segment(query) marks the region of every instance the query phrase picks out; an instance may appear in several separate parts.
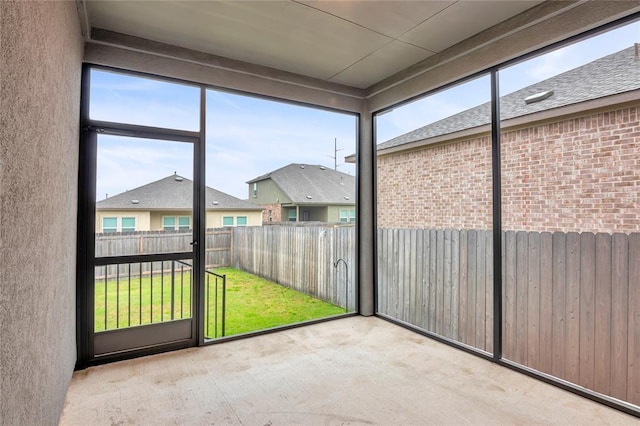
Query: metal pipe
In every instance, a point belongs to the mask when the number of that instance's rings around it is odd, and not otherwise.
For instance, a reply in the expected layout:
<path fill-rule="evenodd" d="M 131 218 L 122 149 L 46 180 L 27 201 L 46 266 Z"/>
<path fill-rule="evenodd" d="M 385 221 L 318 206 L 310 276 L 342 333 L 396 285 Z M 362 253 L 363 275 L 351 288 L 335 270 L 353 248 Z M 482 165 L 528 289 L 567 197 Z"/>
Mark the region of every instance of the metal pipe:
<path fill-rule="evenodd" d="M 218 278 L 216 275 L 215 283 L 214 304 L 214 338 L 218 338 L 218 284 Z"/>
<path fill-rule="evenodd" d="M 165 321 L 164 320 L 164 263 L 165 262 L 161 261 L 161 322 Z"/>
<path fill-rule="evenodd" d="M 127 264 L 128 266 L 128 326 L 131 326 L 131 264 Z"/>
<path fill-rule="evenodd" d="M 142 325 L 142 263 L 139 263 L 139 325 Z"/>
<path fill-rule="evenodd" d="M 183 318 L 183 306 L 184 304 L 183 299 L 184 279 L 184 267 L 185 266 L 181 265 L 181 269 L 180 274 L 181 272 L 180 292 L 180 318 Z"/>
<path fill-rule="evenodd" d="M 153 262 L 150 262 L 150 323 L 153 323 Z"/>
<path fill-rule="evenodd" d="M 119 281 L 119 270 L 120 264 L 117 264 L 116 267 L 116 319 L 116 328 L 119 328 L 119 292 L 120 288 Z"/>
<path fill-rule="evenodd" d="M 210 334 L 209 324 L 210 308 L 209 298 L 210 290 L 210 277 L 207 273 L 206 277 L 205 296 L 205 304 L 206 302 L 205 311 L 205 322 L 206 320 L 205 329 L 205 338 L 209 336 Z"/>
<path fill-rule="evenodd" d="M 108 266 L 105 266 L 104 281 L 104 289 L 105 297 L 104 295 L 105 304 L 104 325 L 104 330 L 107 330 L 107 314 L 108 310 L 107 305 L 108 307 L 107 294 L 107 290 L 108 290 L 107 286 Z"/>
<path fill-rule="evenodd" d="M 175 262 L 172 262 L 171 265 L 171 316 L 171 320 L 175 319 L 174 318 L 174 310 L 175 306 L 174 302 L 175 282 Z"/>
<path fill-rule="evenodd" d="M 348 271 L 348 265 L 347 263 L 344 259 L 340 258 L 333 262 L 333 264 L 334 268 L 338 268 L 340 262 L 344 263 L 345 267 L 345 312 L 348 312 L 348 276 L 349 278 Z"/>
<path fill-rule="evenodd" d="M 222 297 L 222 328 L 221 333 L 223 338 L 225 335 L 225 329 L 226 323 L 225 325 L 226 309 L 226 274 L 224 274 L 222 280 L 222 286 L 223 290 Z"/>

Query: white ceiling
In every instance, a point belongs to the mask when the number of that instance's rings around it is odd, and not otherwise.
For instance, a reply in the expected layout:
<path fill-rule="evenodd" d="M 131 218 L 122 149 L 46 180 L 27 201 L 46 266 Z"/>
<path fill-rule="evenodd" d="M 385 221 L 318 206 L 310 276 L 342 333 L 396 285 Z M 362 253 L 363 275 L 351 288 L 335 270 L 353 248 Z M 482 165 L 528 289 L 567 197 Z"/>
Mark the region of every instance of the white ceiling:
<path fill-rule="evenodd" d="M 514 1 L 355 1 L 302 1 L 218 1 L 202 2 L 180 1 L 86 1 L 86 7 L 90 26 L 178 46 L 360 88 L 366 88 L 481 31 L 520 13 L 542 2 L 526 0 Z"/>

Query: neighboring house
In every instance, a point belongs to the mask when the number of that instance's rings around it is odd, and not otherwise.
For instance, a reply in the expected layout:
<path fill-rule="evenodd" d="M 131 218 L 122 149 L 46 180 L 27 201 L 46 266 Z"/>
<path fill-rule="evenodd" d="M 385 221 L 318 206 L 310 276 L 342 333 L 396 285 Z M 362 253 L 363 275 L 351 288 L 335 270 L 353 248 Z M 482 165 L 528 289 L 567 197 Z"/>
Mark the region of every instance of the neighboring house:
<path fill-rule="evenodd" d="M 249 199 L 255 204 L 263 207 L 263 222 L 304 221 L 335 222 L 355 222 L 356 218 L 355 201 L 355 177 L 324 166 L 294 163 L 248 181 L 249 189 Z"/>
<path fill-rule="evenodd" d="M 192 208 L 193 204 L 193 181 L 175 174 L 170 176 L 97 202 L 96 207 L 96 233 L 166 230 L 186 231 L 193 228 Z M 206 187 L 206 227 L 211 228 L 230 226 L 262 226 L 261 208 L 249 202 L 237 198 L 217 190 Z"/>
<path fill-rule="evenodd" d="M 640 192 L 640 63 L 632 46 L 500 98 L 501 123 L 502 225 L 505 230 L 620 232 L 640 232 L 640 205 L 637 197 Z M 487 229 L 492 228 L 492 199 L 490 103 L 485 103 L 384 142 L 377 145 L 377 222 L 380 227 L 415 227 Z M 354 156 L 346 158 L 353 163 Z"/>

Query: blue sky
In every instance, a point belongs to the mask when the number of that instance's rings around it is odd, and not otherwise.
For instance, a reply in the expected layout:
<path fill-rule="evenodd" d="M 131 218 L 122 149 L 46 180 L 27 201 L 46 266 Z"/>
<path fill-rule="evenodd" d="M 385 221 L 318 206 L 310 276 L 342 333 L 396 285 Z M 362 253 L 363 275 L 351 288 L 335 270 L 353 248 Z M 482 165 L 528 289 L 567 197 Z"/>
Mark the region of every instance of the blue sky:
<path fill-rule="evenodd" d="M 512 92 L 585 64 L 599 58 L 631 46 L 636 42 L 640 42 L 640 23 L 636 22 L 594 37 L 578 42 L 511 66 L 500 71 L 499 78 L 501 96 Z M 488 75 L 474 80 L 414 101 L 381 115 L 377 120 L 378 142 L 382 142 L 451 115 L 479 105 L 490 100 L 490 81 Z"/>
<path fill-rule="evenodd" d="M 206 98 L 207 106 L 207 185 L 240 198 L 248 198 L 246 181 L 291 163 L 321 164 L 333 168 L 334 139 L 338 140 L 338 170 L 355 175 L 355 166 L 344 162 L 344 156 L 355 152 L 356 116 L 208 89 Z M 197 131 L 199 127 L 199 88 L 120 74 L 93 70 L 90 115 L 95 119 Z M 99 139 L 97 199 L 103 199 L 105 194 L 114 195 L 164 177 L 175 172 L 189 178 L 193 176 L 193 158 L 190 144 L 120 138 L 102 135 Z M 585 41 L 562 48 L 503 70 L 500 74 L 501 94 L 506 94 L 640 42 L 640 23 L 634 23 Z M 488 75 L 480 78 L 407 104 L 378 117 L 376 123 L 379 143 L 490 100 Z"/>
<path fill-rule="evenodd" d="M 212 90 L 207 90 L 206 103 L 206 147 L 207 185 L 240 198 L 248 198 L 248 180 L 292 163 L 322 164 L 334 168 L 334 146 L 338 148 L 338 170 L 355 176 L 355 165 L 344 163 L 344 156 L 355 152 L 356 120 L 354 115 L 323 110 L 253 97 Z M 92 74 L 92 88 L 91 117 L 95 119 L 195 131 L 199 130 L 199 88 L 184 86 L 95 70 Z M 111 136 L 99 136 L 98 155 L 97 200 L 102 199 L 165 177 L 175 172 L 189 179 L 193 176 L 192 145 L 178 142 L 162 142 Z"/>

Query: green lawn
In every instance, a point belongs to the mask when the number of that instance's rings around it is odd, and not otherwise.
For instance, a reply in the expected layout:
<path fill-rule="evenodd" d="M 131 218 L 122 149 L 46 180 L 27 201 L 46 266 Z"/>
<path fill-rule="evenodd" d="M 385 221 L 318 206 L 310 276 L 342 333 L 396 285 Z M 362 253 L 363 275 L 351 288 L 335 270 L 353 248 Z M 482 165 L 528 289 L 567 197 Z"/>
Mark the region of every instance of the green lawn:
<path fill-rule="evenodd" d="M 226 336 L 254 331 L 344 313 L 344 309 L 248 273 L 231 268 L 220 268 L 213 272 L 227 276 L 225 332 Z M 187 318 L 191 317 L 190 302 L 190 274 L 187 269 L 181 274 L 177 273 L 172 287 L 170 274 L 154 274 L 153 285 L 149 276 L 131 278 L 130 284 L 128 278 L 114 279 L 96 279 L 95 312 L 95 330 L 100 331 L 170 320 L 173 306 L 173 319 Z M 214 278 L 210 276 L 206 321 L 208 322 L 205 333 L 208 338 L 222 337 L 222 287 L 220 282 L 216 301 Z M 107 314 L 105 323 L 105 287 Z M 216 302 L 218 306 L 216 322 L 215 308 Z"/>
<path fill-rule="evenodd" d="M 333 305 L 251 274 L 231 268 L 221 268 L 214 271 L 218 274 L 226 275 L 227 279 L 226 314 L 226 335 L 238 334 L 253 331 L 314 319 L 340 314 L 345 312 L 344 308 Z M 212 337 L 214 329 L 212 314 L 210 315 L 208 336 Z M 218 338 L 220 335 L 221 323 L 219 318 L 218 323 Z M 221 304 L 219 295 L 217 303 Z"/>
<path fill-rule="evenodd" d="M 118 280 L 114 278 L 105 279 L 96 279 L 95 290 L 95 331 L 101 331 L 146 324 L 191 317 L 191 276 L 189 267 L 182 268 L 178 267 L 174 275 L 174 282 L 171 281 L 171 274 L 154 273 L 152 284 L 151 275 L 144 275 L 141 280 L 139 276 L 132 276 L 130 282 L 128 277 L 123 276 Z"/>

